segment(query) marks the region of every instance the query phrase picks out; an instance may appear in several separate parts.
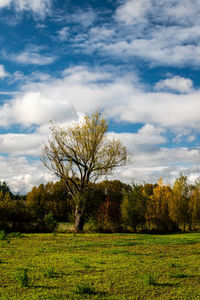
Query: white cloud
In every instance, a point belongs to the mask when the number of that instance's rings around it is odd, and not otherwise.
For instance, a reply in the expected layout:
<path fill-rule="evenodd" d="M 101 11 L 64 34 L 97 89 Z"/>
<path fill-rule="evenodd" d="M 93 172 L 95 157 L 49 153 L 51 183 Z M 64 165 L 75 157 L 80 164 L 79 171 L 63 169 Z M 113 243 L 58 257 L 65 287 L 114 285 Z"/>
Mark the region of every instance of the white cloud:
<path fill-rule="evenodd" d="M 16 99 L 5 104 L 0 108 L 0 114 L 1 118 L 0 123 L 1 126 L 7 126 L 10 124 L 22 124 L 26 126 L 30 126 L 32 124 L 40 124 L 47 123 L 51 120 L 57 121 L 61 121 L 67 119 L 75 118 L 76 114 L 71 104 L 67 101 L 62 100 L 58 98 L 46 98 L 38 92 L 29 92 L 20 98 L 16 98 Z"/>
<path fill-rule="evenodd" d="M 15 0 L 15 5 L 18 10 L 32 10 L 33 12 L 40 13 L 47 13 L 44 11 L 46 11 L 50 8 L 51 4 L 51 0 Z"/>
<path fill-rule="evenodd" d="M 0 155 L 0 181 L 5 181 L 10 187 L 13 192 L 18 193 L 22 193 L 24 194 L 30 191 L 34 185 L 38 185 L 42 183 L 45 183 L 49 181 L 56 180 L 46 169 L 39 160 L 28 161 L 24 156 L 7 156 L 6 158 Z"/>
<path fill-rule="evenodd" d="M 164 80 L 160 80 L 160 81 L 156 83 L 155 88 L 157 90 L 168 90 L 177 91 L 181 93 L 187 93 L 191 92 L 192 88 L 193 88 L 193 84 L 192 80 L 188 78 L 184 78 L 179 76 L 174 76 L 176 77 L 166 79 Z"/>
<path fill-rule="evenodd" d="M 10 155 L 22 156 L 26 155 L 39 156 L 41 142 L 49 133 L 48 124 L 51 119 L 58 123 L 71 122 L 79 116 L 98 108 L 105 111 L 105 116 L 119 122 L 122 120 L 131 122 L 145 124 L 135 133 L 109 133 L 114 136 L 121 139 L 133 154 L 133 164 L 117 171 L 114 176 L 122 180 L 127 180 L 133 177 L 138 180 L 156 181 L 161 175 L 171 181 L 178 172 L 184 170 L 195 177 L 200 172 L 189 169 L 192 165 L 196 166 L 200 165 L 200 149 L 177 148 L 167 149 L 169 131 L 178 136 L 183 135 L 191 142 L 199 131 L 200 119 L 199 115 L 200 107 L 199 99 L 200 91 L 192 89 L 189 94 L 180 94 L 157 92 L 149 93 L 144 91 L 138 82 L 119 78 L 114 71 L 109 73 L 101 70 L 92 71 L 84 67 L 76 67 L 65 70 L 59 79 L 50 77 L 40 82 L 27 81 L 26 85 L 21 88 L 21 93 L 5 103 L 0 108 L 0 126 L 8 126 L 18 124 L 32 128 L 33 123 L 40 127 L 30 134 L 19 134 L 13 133 L 0 135 L 0 145 L 1 151 Z M 41 179 L 40 174 L 49 174 L 39 170 L 41 166 L 23 159 L 25 169 L 16 174 L 15 169 L 19 170 L 19 166 L 15 165 L 14 159 L 4 158 L 5 168 L 1 157 L 0 166 L 0 176 L 12 183 L 16 191 L 17 184 L 22 191 L 27 183 L 27 189 Z M 8 168 L 8 162 L 10 166 L 10 173 L 4 176 L 5 169 Z M 34 171 L 39 173 L 34 180 Z"/>
<path fill-rule="evenodd" d="M 199 100 L 200 94 L 200 90 L 193 90 L 187 94 L 179 94 L 159 92 L 149 93 L 144 91 L 139 84 L 126 78 L 122 79 L 112 73 L 96 71 L 95 72 L 83 67 L 77 67 L 68 69 L 63 72 L 63 76 L 59 79 L 48 78 L 43 82 L 28 82 L 23 88 L 21 96 L 7 102 L 0 108 L 0 123 L 3 127 L 14 123 L 29 125 L 33 123 L 38 124 L 43 124 L 51 119 L 58 121 L 71 118 L 76 118 L 76 112 L 80 112 L 84 113 L 92 110 L 97 107 L 102 109 L 106 108 L 106 115 L 120 121 L 128 121 L 134 123 L 148 123 L 162 127 L 167 127 L 173 130 L 182 132 L 186 128 L 198 130 L 200 122 L 199 112 L 200 108 L 200 104 Z"/>
<path fill-rule="evenodd" d="M 133 24 L 144 21 L 144 18 L 147 12 L 151 9 L 152 5 L 151 0 L 139 0 L 141 1 L 135 0 L 131 0 L 127 1 L 118 8 L 116 12 L 116 18 L 117 20 L 125 22 L 127 24 Z"/>
<path fill-rule="evenodd" d="M 193 24 L 199 21 L 194 19 L 194 15 L 198 15 L 200 8 L 200 4 L 199 0 L 194 0 L 190 1 L 186 0 L 178 1 L 180 0 L 167 0 L 169 1 L 162 0 L 156 1 L 158 0 L 124 0 L 122 4 L 117 8 L 115 16 L 118 20 L 122 21 L 128 24 L 134 24 L 144 19 L 144 16 L 147 20 L 150 17 L 154 24 L 157 23 L 154 21 L 159 21 L 159 24 L 168 24 L 172 25 L 174 24 L 189 25 Z"/>
<path fill-rule="evenodd" d="M 92 9 L 87 9 L 89 10 L 77 10 L 76 13 L 72 14 L 67 16 L 67 21 L 80 24 L 84 27 L 86 28 L 92 25 L 94 22 L 96 18 L 96 14 L 95 13 Z"/>
<path fill-rule="evenodd" d="M 143 126 L 143 127 L 139 129 L 137 133 L 115 133 L 113 132 L 109 134 L 110 136 L 115 138 L 118 139 L 123 140 L 124 144 L 126 144 L 126 145 L 128 149 L 132 149 L 134 144 L 134 146 L 138 145 L 144 147 L 144 148 L 148 145 L 165 144 L 167 140 L 164 136 L 165 131 L 164 129 L 159 127 L 155 127 L 154 125 L 148 123 Z"/>
<path fill-rule="evenodd" d="M 130 59 L 130 57 L 139 57 L 145 60 L 151 61 L 152 65 L 166 65 L 179 66 L 190 65 L 195 66 L 200 63 L 200 45 L 190 44 L 186 42 L 184 46 L 183 43 L 174 42 L 169 47 L 167 38 L 163 42 L 163 38 L 155 37 L 148 37 L 138 38 L 136 37 L 131 40 L 121 39 L 115 41 L 115 40 L 100 45 L 101 49 L 100 53 L 102 53 L 102 49 L 106 55 L 112 54 L 119 57 L 117 58 L 123 58 L 123 60 Z M 98 49 L 99 45 L 94 43 L 93 47 Z M 167 35 L 167 28 L 166 33 Z"/>
<path fill-rule="evenodd" d="M 0 65 L 0 79 L 2 79 L 8 76 L 10 75 L 5 71 L 5 69 L 3 65 L 2 65 Z"/>
<path fill-rule="evenodd" d="M 12 0 L 0 0 L 0 8 L 2 8 L 10 5 L 11 1 Z"/>
<path fill-rule="evenodd" d="M 62 29 L 58 31 L 58 38 L 61 39 L 59 40 L 63 42 L 66 41 L 69 35 L 69 28 L 67 27 L 63 27 Z"/>
<path fill-rule="evenodd" d="M 192 93 L 185 95 L 177 95 L 169 93 L 143 93 L 143 92 L 126 95 L 126 106 L 124 103 L 115 106 L 110 112 L 111 116 L 119 116 L 120 120 L 136 123 L 147 122 L 161 125 L 159 126 L 168 127 L 175 131 L 178 130 L 182 131 L 184 127 L 189 128 L 199 128 L 200 122 L 200 118 L 198 112 L 200 108 L 199 98 L 200 94 L 199 90 Z"/>
<path fill-rule="evenodd" d="M 197 136 L 192 135 L 190 136 L 188 136 L 187 140 L 188 142 L 192 142 L 195 141 L 196 137 Z"/>
<path fill-rule="evenodd" d="M 71 40 L 77 51 L 85 52 L 90 54 L 96 52 L 101 55 L 110 56 L 116 56 L 123 61 L 127 61 L 132 57 L 140 58 L 151 63 L 151 65 L 184 66 L 192 65 L 196 67 L 200 62 L 200 22 L 199 18 L 200 8 L 200 4 L 199 0 L 188 1 L 188 0 L 181 1 L 173 0 L 166 1 L 162 0 L 158 1 L 152 0 L 126 0 L 120 5 L 113 16 L 115 22 L 106 24 L 100 27 L 95 27 L 86 33 L 81 33 Z M 95 37 L 95 30 L 97 34 Z"/>
<path fill-rule="evenodd" d="M 0 145 L 1 153 L 3 153 L 15 155 L 29 155 L 40 156 L 40 154 L 41 150 L 40 150 L 42 142 L 45 138 L 46 137 L 38 134 L 39 133 L 29 134 L 15 134 L 9 133 L 7 134 L 1 134 L 0 137 Z"/>
<path fill-rule="evenodd" d="M 27 64 L 43 65 L 47 65 L 53 63 L 55 60 L 56 59 L 55 56 L 39 54 L 39 53 L 32 51 L 24 51 L 24 52 L 17 54 L 15 54 L 11 55 L 12 60 L 18 62 L 18 63 Z"/>
<path fill-rule="evenodd" d="M 35 14 L 43 17 L 48 13 L 49 13 L 51 6 L 51 0 L 0 0 L 0 8 L 3 8 L 11 5 L 12 4 L 14 6 L 17 11 L 31 11 Z"/>
<path fill-rule="evenodd" d="M 180 0 L 170 0 L 166 1 L 162 0 L 158 3 L 157 9 L 157 13 L 160 13 L 160 19 L 162 19 L 164 23 L 165 22 L 173 23 L 175 22 L 182 25 L 189 24 L 196 22 L 198 22 L 198 20 L 194 20 L 194 15 L 198 15 L 200 11 L 200 4 L 199 0 L 194 0 L 190 1 L 186 0 L 178 1 Z"/>
<path fill-rule="evenodd" d="M 16 63 L 25 64 L 35 65 L 39 65 L 39 66 L 52 64 L 57 58 L 55 55 L 50 54 L 47 52 L 45 47 L 40 46 L 32 44 L 27 44 L 25 47 L 24 51 L 23 51 L 16 53 L 7 53 L 7 52 L 3 50 L 2 52 L 2 56 L 6 59 L 10 61 L 10 60 Z M 23 73 L 18 71 L 13 75 L 15 75 L 19 77 L 24 74 Z"/>
<path fill-rule="evenodd" d="M 97 26 L 99 27 L 92 27 L 89 33 L 90 38 L 93 42 L 95 41 L 106 40 L 112 37 L 115 33 L 116 32 L 112 29 L 109 29 L 103 26 L 104 27 Z"/>
<path fill-rule="evenodd" d="M 164 181 L 173 184 L 174 180 L 178 177 L 181 172 L 189 177 L 194 182 L 197 178 L 200 179 L 200 149 L 174 148 L 171 149 L 166 147 L 164 148 L 156 147 L 158 148 L 148 149 L 143 147 L 138 147 L 132 143 L 131 148 L 133 155 L 132 163 L 126 166 L 127 167 L 120 168 L 115 171 L 114 177 L 130 183 L 133 179 L 138 182 L 150 182 L 155 183 L 160 177 L 164 178 Z M 124 138 L 122 133 L 121 139 L 125 145 L 130 147 L 130 144 L 126 142 L 126 135 Z"/>

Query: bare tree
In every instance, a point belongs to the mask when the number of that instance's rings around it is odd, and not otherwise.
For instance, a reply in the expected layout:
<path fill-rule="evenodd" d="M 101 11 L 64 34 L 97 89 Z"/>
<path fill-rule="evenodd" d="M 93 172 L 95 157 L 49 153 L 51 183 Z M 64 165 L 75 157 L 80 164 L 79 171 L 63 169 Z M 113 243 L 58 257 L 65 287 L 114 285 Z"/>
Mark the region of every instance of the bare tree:
<path fill-rule="evenodd" d="M 83 122 L 79 122 L 65 130 L 55 125 L 50 126 L 51 136 L 46 143 L 43 144 L 41 161 L 54 174 L 61 179 L 65 181 L 68 190 L 75 204 L 75 231 L 78 232 L 83 230 L 84 222 L 84 216 L 86 203 L 88 199 L 87 195 L 89 182 L 95 182 L 100 176 L 112 174 L 112 173 L 115 168 L 126 164 L 128 156 L 128 152 L 125 146 L 123 146 L 120 140 L 110 139 L 107 134 L 108 126 L 106 121 L 99 112 L 95 112 L 94 114 L 85 116 Z"/>

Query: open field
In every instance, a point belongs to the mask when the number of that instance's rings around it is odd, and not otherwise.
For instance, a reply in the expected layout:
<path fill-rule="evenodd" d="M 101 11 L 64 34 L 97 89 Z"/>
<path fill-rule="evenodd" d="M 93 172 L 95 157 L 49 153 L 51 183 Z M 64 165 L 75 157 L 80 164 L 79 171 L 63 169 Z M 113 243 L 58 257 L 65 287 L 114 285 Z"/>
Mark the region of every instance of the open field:
<path fill-rule="evenodd" d="M 8 236 L 0 242 L 0 299 L 200 299 L 200 233 L 191 233 L 189 234 L 170 235 L 102 234 L 25 234 L 20 237 Z"/>

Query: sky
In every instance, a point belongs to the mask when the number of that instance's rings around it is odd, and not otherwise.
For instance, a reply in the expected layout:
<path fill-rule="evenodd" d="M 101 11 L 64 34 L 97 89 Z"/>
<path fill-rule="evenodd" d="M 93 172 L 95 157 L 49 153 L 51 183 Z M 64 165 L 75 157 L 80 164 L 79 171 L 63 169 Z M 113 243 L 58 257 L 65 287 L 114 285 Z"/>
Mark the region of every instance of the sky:
<path fill-rule="evenodd" d="M 48 136 L 50 119 L 61 125 L 77 121 L 87 113 L 99 109 L 109 123 L 109 135 L 120 139 L 133 155 L 131 164 L 116 170 L 111 179 L 118 179 L 127 182 L 155 182 L 162 176 L 165 183 L 172 183 L 182 172 L 192 183 L 200 179 L 200 7 L 200 0 L 70 0 L 0 0 L 0 181 L 5 181 L 14 193 L 27 193 L 32 187 L 55 179 L 40 162 L 41 146 Z"/>

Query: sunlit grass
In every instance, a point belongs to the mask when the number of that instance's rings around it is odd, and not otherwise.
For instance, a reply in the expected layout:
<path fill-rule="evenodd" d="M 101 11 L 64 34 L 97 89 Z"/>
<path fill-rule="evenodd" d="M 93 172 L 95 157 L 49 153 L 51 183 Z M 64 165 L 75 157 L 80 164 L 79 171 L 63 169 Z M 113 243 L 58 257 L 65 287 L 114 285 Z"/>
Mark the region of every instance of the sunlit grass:
<path fill-rule="evenodd" d="M 200 299 L 200 234 L 196 233 L 173 235 L 97 234 L 57 234 L 23 234 L 20 239 L 14 235 L 9 235 L 0 241 L 0 299 Z M 27 286 L 20 285 L 16 278 L 17 271 L 25 269 L 28 279 Z"/>

